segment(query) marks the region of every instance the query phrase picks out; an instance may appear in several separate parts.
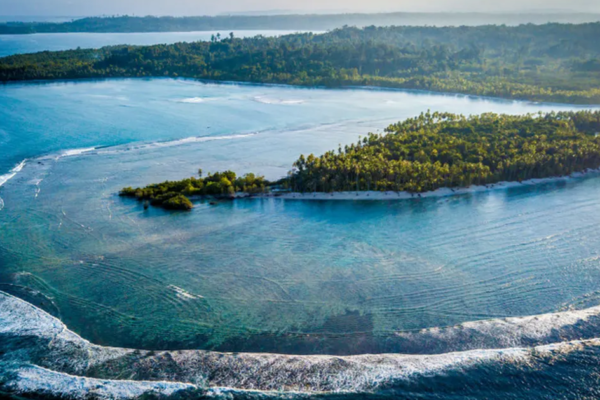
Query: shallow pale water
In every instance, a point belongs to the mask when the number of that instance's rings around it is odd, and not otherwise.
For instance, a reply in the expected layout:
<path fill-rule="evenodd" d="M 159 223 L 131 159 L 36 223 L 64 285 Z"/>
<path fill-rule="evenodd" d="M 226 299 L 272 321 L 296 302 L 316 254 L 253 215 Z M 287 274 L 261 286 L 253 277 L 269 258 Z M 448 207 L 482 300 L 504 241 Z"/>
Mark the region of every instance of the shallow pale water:
<path fill-rule="evenodd" d="M 240 173 L 253 171 L 274 179 L 283 176 L 300 153 L 320 153 L 428 109 L 476 114 L 486 111 L 520 113 L 571 107 L 395 91 L 302 89 L 245 85 L 220 85 L 180 80 L 156 79 L 3 86 L 0 90 L 0 173 L 6 182 L 0 190 L 4 208 L 0 212 L 0 289 L 30 301 L 62 319 L 71 329 L 96 343 L 147 349 L 197 348 L 242 351 L 349 354 L 376 352 L 437 352 L 427 344 L 405 348 L 396 333 L 509 316 L 525 316 L 597 305 L 600 276 L 600 240 L 595 233 L 600 223 L 600 179 L 593 175 L 578 179 L 452 197 L 389 201 L 311 202 L 274 199 L 242 200 L 213 206 L 199 201 L 192 212 L 183 213 L 152 209 L 145 212 L 139 203 L 116 196 L 119 188 L 190 176 L 200 167 L 209 172 L 228 168 Z M 25 159 L 21 171 L 9 172 Z"/>
<path fill-rule="evenodd" d="M 212 35 L 219 34 L 223 37 L 227 37 L 231 31 L 199 31 L 197 32 L 159 32 L 137 33 L 62 33 L 19 35 L 0 35 L 0 57 L 17 54 L 32 53 L 43 51 L 57 51 L 74 49 L 78 47 L 83 48 L 97 48 L 115 45 L 142 45 L 171 44 L 179 42 L 208 41 Z M 235 37 L 252 37 L 257 35 L 274 36 L 296 33 L 298 31 L 264 30 L 233 30 Z"/>

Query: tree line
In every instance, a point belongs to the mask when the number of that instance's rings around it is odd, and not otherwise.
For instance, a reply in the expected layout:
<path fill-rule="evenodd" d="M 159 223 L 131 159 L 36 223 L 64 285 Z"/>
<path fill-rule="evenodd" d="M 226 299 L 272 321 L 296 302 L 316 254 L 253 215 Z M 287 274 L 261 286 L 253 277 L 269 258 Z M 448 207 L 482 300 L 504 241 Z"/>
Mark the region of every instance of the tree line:
<path fill-rule="evenodd" d="M 241 39 L 230 35 L 223 38 L 215 37 L 210 41 L 149 46 L 115 46 L 98 49 L 82 49 L 11 56 L 0 59 L 0 81 L 44 80 L 125 77 L 182 77 L 221 81 L 240 81 L 315 86 L 371 86 L 416 89 L 530 100 L 585 104 L 600 104 L 600 48 L 596 38 L 600 37 L 600 23 L 575 25 L 562 24 L 444 28 L 426 27 L 370 27 L 362 29 L 347 27 L 319 35 L 310 33 L 271 37 L 259 36 Z"/>
<path fill-rule="evenodd" d="M 300 156 L 289 176 L 280 183 L 294 191 L 306 192 L 361 191 L 405 191 L 417 193 L 446 187 L 450 188 L 492 184 L 502 181 L 514 181 L 567 175 L 600 166 L 600 112 L 582 111 L 519 116 L 501 115 L 490 113 L 470 117 L 448 113 L 429 112 L 388 127 L 385 134 L 370 134 L 355 143 L 319 156 Z"/>

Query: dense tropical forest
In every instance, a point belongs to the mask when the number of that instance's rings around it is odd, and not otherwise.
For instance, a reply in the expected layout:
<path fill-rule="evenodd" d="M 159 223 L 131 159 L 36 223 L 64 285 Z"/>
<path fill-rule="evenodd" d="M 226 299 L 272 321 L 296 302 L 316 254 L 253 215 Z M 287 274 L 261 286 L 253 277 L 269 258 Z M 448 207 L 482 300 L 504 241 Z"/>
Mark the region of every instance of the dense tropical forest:
<path fill-rule="evenodd" d="M 543 24 L 551 22 L 564 23 L 584 23 L 600 21 L 600 15 L 589 13 L 538 13 L 534 14 L 522 13 L 491 14 L 481 13 L 398 13 L 361 14 L 263 15 L 232 15 L 181 17 L 155 17 L 151 16 L 141 17 L 127 16 L 83 18 L 61 23 L 35 22 L 12 22 L 0 24 L 0 34 L 64 33 L 73 32 L 178 32 L 224 30 L 332 30 L 346 25 L 353 26 L 391 26 L 396 25 L 425 26 L 496 25 Z"/>
<path fill-rule="evenodd" d="M 389 126 L 384 134 L 370 134 L 357 142 L 319 156 L 300 156 L 287 177 L 277 182 L 268 182 L 262 177 L 250 173 L 238 179 L 233 171 L 210 174 L 205 178 L 193 178 L 150 185 L 144 188 L 124 188 L 119 195 L 130 197 L 169 209 L 192 209 L 192 204 L 187 196 L 204 195 L 233 198 L 237 192 L 252 194 L 265 193 L 274 187 L 295 192 L 389 191 L 419 193 L 445 187 L 452 188 L 566 175 L 600 167 L 600 111 L 580 111 L 519 116 L 501 115 L 490 113 L 469 117 L 447 113 L 429 113 Z"/>
<path fill-rule="evenodd" d="M 270 183 L 261 176 L 257 176 L 251 173 L 239 178 L 233 171 L 219 172 L 202 177 L 202 170 L 199 170 L 199 178 L 193 177 L 179 181 L 169 181 L 140 188 L 134 188 L 128 187 L 121 190 L 119 195 L 123 197 L 133 197 L 140 201 L 145 201 L 146 207 L 150 204 L 156 206 L 174 210 L 192 210 L 193 205 L 189 198 L 195 196 L 212 196 L 218 198 L 233 198 L 239 192 L 250 194 L 264 193 Z"/>
<path fill-rule="evenodd" d="M 232 34 L 225 37 L 215 36 L 211 41 L 149 46 L 117 46 L 98 49 L 83 49 L 12 56 L 0 59 L 0 81 L 38 80 L 125 77 L 184 77 L 210 80 L 321 86 L 371 86 L 428 90 L 541 101 L 587 104 L 600 103 L 600 23 L 577 25 L 548 24 L 542 25 L 460 27 L 456 28 L 417 27 L 355 28 L 347 27 L 320 35 L 308 33 L 274 37 L 235 38 Z"/>
<path fill-rule="evenodd" d="M 453 188 L 496 183 L 502 181 L 520 181 L 529 179 L 568 175 L 572 173 L 600 167 L 600 112 L 581 111 L 520 116 L 500 115 L 491 113 L 468 117 L 446 113 L 429 113 L 389 126 L 384 134 L 370 134 L 356 143 L 320 156 L 300 156 L 285 183 L 291 190 L 300 192 L 365 191 L 365 190 L 423 192 L 445 187 Z"/>

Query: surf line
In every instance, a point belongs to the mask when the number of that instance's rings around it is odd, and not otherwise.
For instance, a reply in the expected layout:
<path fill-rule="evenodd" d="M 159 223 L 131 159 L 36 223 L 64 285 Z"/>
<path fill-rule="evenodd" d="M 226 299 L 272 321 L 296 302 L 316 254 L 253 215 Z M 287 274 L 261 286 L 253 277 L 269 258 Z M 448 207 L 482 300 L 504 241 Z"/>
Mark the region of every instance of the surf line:
<path fill-rule="evenodd" d="M 24 159 L 24 160 L 12 169 L 11 169 L 8 174 L 0 175 L 0 187 L 1 187 L 7 182 L 15 176 L 17 175 L 17 173 L 21 171 L 24 167 L 26 165 L 27 159 Z M 2 210 L 3 209 L 5 205 L 4 201 L 0 196 L 0 210 Z"/>

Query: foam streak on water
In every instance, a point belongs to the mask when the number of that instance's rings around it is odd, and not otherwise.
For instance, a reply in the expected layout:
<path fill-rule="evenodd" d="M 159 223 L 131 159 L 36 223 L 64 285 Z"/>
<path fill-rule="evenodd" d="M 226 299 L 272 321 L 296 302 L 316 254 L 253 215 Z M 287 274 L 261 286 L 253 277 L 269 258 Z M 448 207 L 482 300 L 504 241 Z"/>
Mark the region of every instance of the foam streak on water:
<path fill-rule="evenodd" d="M 12 169 L 11 169 L 9 173 L 2 175 L 0 175 L 0 187 L 1 187 L 20 172 L 24 167 L 26 163 L 27 160 L 24 160 L 16 166 Z M 0 199 L 0 211 L 4 209 L 5 203 L 1 196 Z"/>
<path fill-rule="evenodd" d="M 26 160 L 24 160 L 16 166 L 12 169 L 11 169 L 9 173 L 2 175 L 0 175 L 0 187 L 2 186 L 11 179 L 19 172 L 23 169 L 26 164 Z"/>
<path fill-rule="evenodd" d="M 96 147 L 87 147 L 89 148 L 84 148 L 67 150 L 61 153 L 59 157 L 69 157 L 81 155 L 96 150 Z"/>

